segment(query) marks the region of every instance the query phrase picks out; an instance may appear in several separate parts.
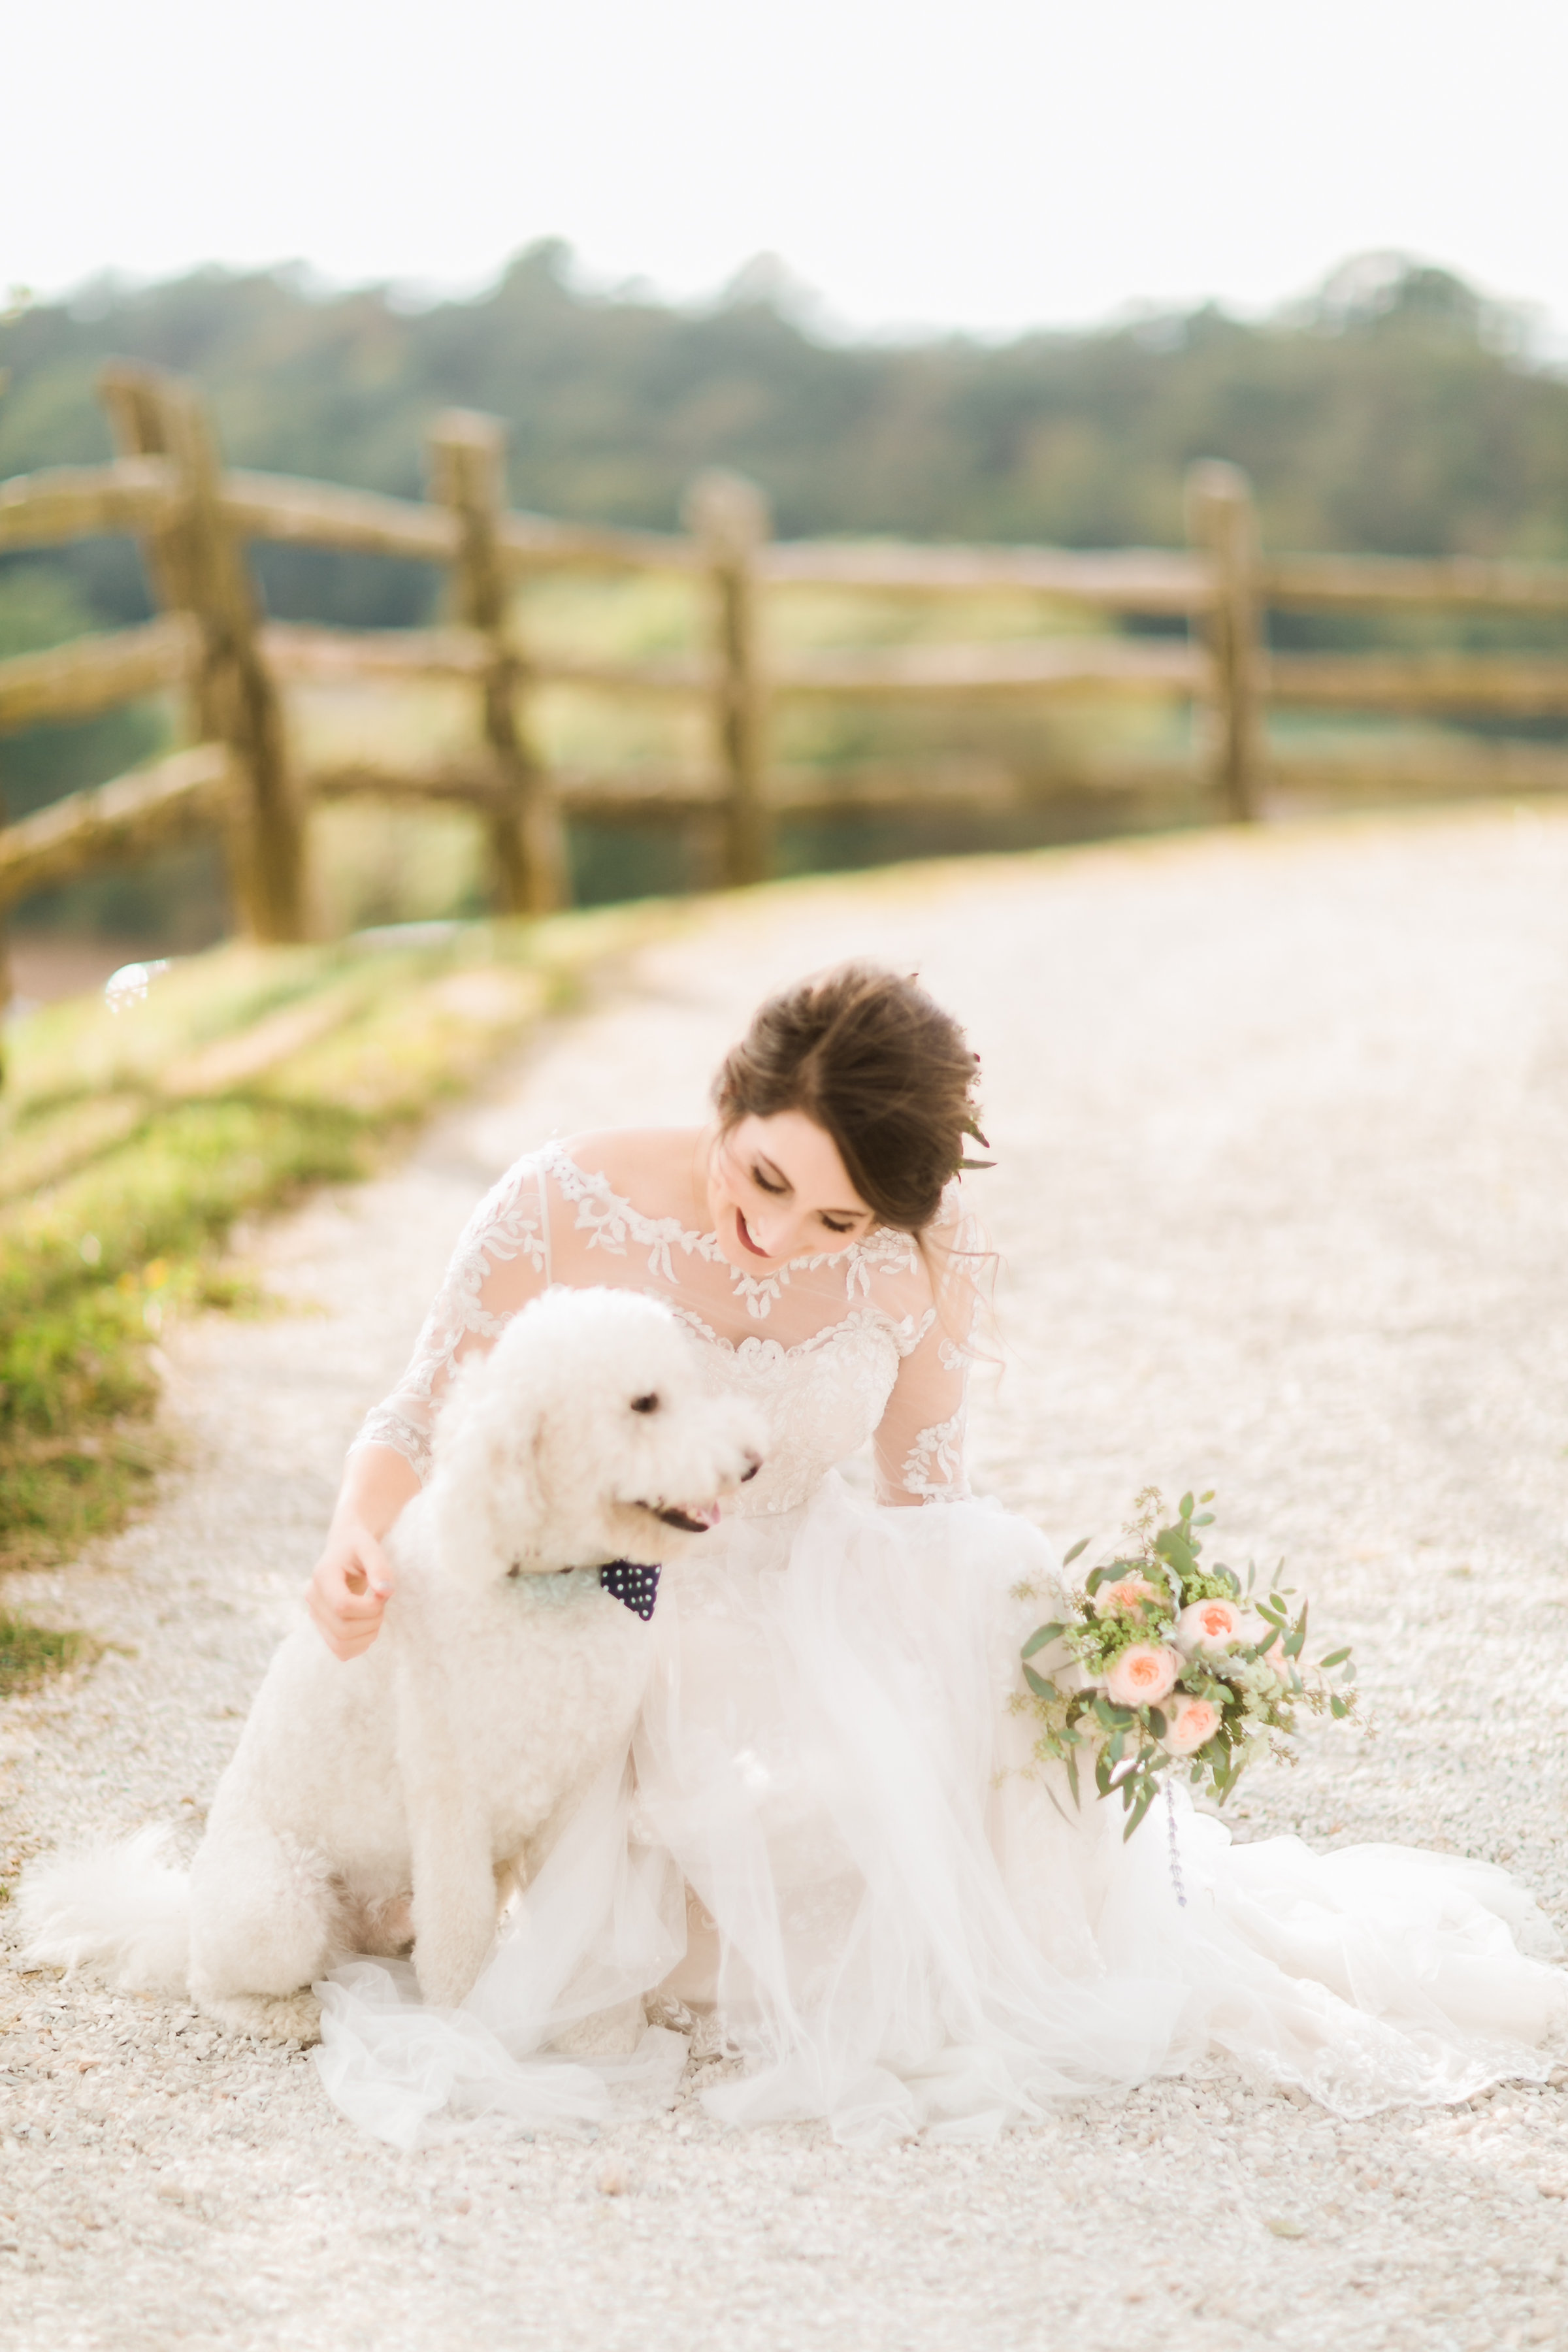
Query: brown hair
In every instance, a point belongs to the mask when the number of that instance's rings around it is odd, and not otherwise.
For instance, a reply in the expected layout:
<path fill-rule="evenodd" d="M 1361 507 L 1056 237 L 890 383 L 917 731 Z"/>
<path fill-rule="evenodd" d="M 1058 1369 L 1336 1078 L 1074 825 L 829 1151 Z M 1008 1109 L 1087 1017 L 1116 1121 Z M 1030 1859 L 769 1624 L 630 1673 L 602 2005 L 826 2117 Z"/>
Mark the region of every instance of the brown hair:
<path fill-rule="evenodd" d="M 849 962 L 783 991 L 760 1006 L 743 1039 L 729 1053 L 713 1083 L 713 1099 L 724 1131 L 749 1116 L 766 1118 L 793 1109 L 805 1114 L 830 1134 L 858 1193 L 881 1223 L 917 1234 L 936 1217 L 944 1187 L 960 1168 L 988 1165 L 963 1158 L 964 1138 L 980 1136 L 972 1094 L 979 1066 L 959 1025 L 914 980 L 864 963 Z"/>

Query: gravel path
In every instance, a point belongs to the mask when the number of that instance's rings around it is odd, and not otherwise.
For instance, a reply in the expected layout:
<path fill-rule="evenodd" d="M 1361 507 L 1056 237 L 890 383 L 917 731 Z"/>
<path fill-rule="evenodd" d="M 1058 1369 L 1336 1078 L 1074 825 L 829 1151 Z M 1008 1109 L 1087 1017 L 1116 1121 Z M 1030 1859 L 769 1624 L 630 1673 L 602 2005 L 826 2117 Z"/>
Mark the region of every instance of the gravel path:
<path fill-rule="evenodd" d="M 1568 1579 L 1563 1578 L 1568 1423 L 1568 813 L 1499 813 L 1085 851 L 784 889 L 705 910 L 376 1183 L 317 1202 L 249 1244 L 285 1307 L 274 1318 L 190 1324 L 170 1337 L 167 1418 L 184 1452 L 153 1518 L 62 1573 L 13 1580 L 6 1595 L 116 1644 L 90 1674 L 0 1708 L 0 1870 L 87 1831 L 174 1820 L 188 1843 L 313 1554 L 345 1440 L 398 1368 L 453 1234 L 490 1174 L 552 1129 L 693 1115 L 718 1053 L 766 985 L 851 950 L 919 968 L 982 1045 L 995 1173 L 976 1180 L 1005 1259 L 1007 1373 L 978 1410 L 978 1482 L 1062 1535 L 1112 1534 L 1141 1484 L 1217 1486 L 1229 1556 L 1287 1554 L 1334 1632 L 1356 1641 L 1378 1736 L 1323 1732 L 1296 1770 L 1258 1776 L 1238 1827 L 1334 1843 L 1394 1837 L 1509 1862 L 1568 1925 Z M 815 2128 L 728 2139 L 693 2105 L 601 2140 L 401 2157 L 358 2139 L 324 2105 L 305 2060 L 224 2043 L 191 2012 L 18 1972 L 0 1964 L 0 2343 L 6 2347 L 531 2347 L 601 2352 L 1013 2352 L 1013 2347 L 1399 2347 L 1568 2345 L 1568 2089 L 1504 2090 L 1467 2108 L 1344 2126 L 1218 2071 L 980 2148 L 844 2152 Z"/>

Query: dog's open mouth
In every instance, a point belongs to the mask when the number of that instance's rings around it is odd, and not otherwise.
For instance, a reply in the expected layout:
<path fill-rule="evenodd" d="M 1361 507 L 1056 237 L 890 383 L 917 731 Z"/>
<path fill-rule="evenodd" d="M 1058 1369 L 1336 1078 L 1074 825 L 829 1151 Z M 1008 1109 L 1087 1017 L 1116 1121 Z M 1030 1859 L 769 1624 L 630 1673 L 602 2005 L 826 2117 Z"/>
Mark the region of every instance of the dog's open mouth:
<path fill-rule="evenodd" d="M 705 1532 L 717 1524 L 720 1518 L 720 1506 L 716 1499 L 705 1503 L 658 1504 L 644 1502 L 639 1506 L 673 1528 L 692 1533 Z"/>

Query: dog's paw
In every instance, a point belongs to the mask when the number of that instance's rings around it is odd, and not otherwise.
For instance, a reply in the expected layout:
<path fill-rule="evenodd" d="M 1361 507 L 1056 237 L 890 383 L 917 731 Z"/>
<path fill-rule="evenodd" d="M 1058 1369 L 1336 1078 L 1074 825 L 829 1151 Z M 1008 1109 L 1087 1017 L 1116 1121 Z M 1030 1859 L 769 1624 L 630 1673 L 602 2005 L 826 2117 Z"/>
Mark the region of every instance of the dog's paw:
<path fill-rule="evenodd" d="M 321 2007 L 314 1995 L 305 1989 L 287 1996 L 244 1994 L 218 1998 L 196 1996 L 198 2009 L 227 2032 L 303 2047 L 313 2045 L 321 2040 Z"/>

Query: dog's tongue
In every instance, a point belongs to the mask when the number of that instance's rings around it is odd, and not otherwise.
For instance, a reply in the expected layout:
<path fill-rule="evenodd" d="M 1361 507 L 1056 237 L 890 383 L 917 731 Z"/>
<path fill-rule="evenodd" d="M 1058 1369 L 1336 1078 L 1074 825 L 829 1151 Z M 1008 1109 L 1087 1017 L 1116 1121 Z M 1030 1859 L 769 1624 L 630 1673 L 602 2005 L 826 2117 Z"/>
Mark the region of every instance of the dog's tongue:
<path fill-rule="evenodd" d="M 704 1528 L 710 1528 L 719 1523 L 721 1513 L 717 1499 L 709 1502 L 684 1504 L 680 1507 L 688 1517 Z"/>

